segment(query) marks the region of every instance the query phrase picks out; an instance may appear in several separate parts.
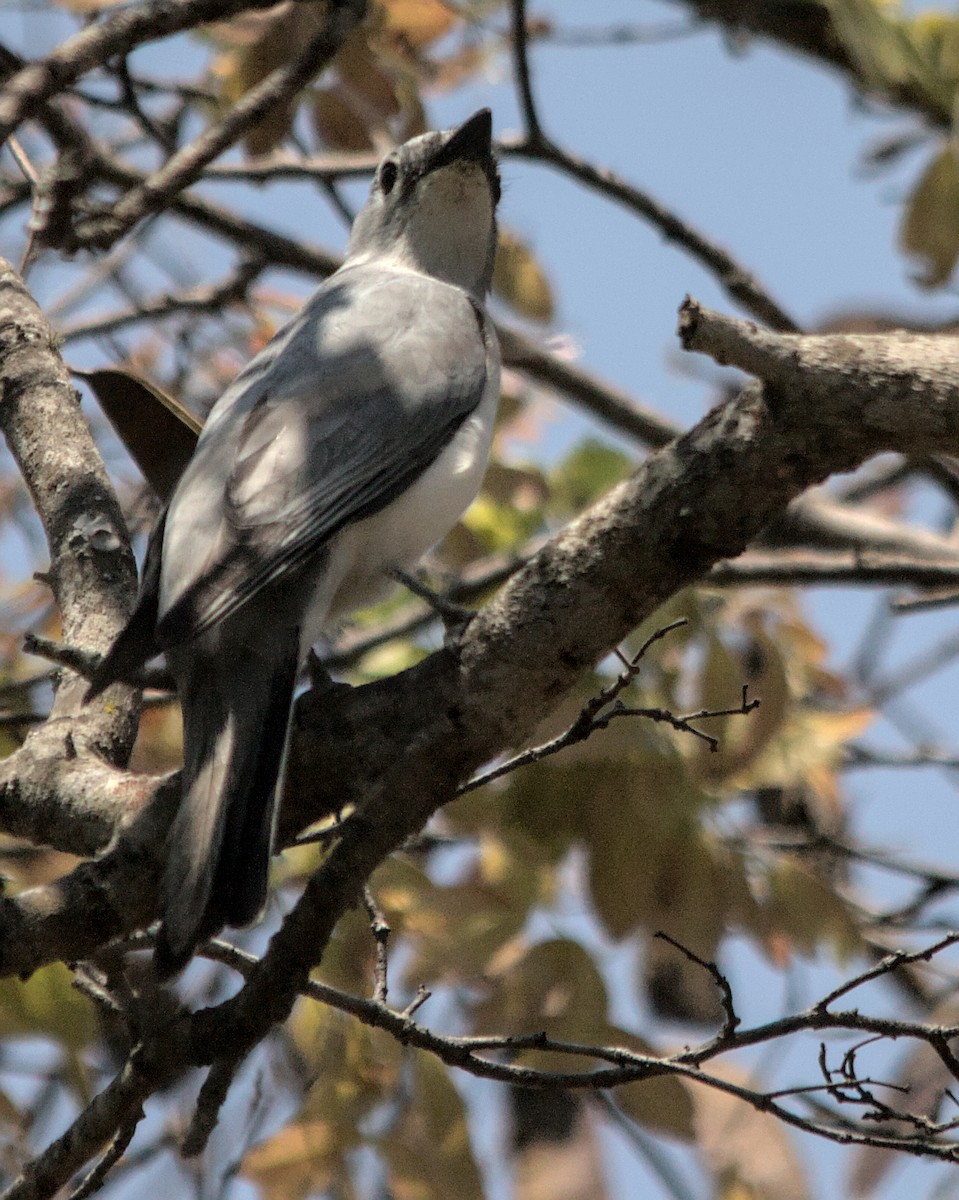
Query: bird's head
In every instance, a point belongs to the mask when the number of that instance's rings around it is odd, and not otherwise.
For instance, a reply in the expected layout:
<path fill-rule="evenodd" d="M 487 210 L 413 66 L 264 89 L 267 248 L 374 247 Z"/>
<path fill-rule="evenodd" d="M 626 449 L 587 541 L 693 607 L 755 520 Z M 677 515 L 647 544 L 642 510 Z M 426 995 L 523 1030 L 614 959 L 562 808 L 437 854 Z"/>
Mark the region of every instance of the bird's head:
<path fill-rule="evenodd" d="M 500 182 L 492 145 L 492 117 L 489 109 L 482 109 L 452 131 L 432 132 L 414 138 L 387 154 L 378 166 L 368 200 L 355 220 L 347 254 L 348 262 L 384 259 L 418 270 L 458 286 L 481 298 L 490 286 L 496 243 L 496 208 L 500 195 Z"/>

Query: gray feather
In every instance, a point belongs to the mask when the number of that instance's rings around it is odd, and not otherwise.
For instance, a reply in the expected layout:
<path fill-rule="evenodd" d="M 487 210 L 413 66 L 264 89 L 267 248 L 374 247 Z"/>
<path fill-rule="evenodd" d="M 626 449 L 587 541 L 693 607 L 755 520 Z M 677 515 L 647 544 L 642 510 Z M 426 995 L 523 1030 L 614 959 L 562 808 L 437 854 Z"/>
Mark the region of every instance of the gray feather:
<path fill-rule="evenodd" d="M 211 629 L 312 555 L 341 528 L 383 509 L 432 463 L 480 401 L 487 381 L 487 354 L 480 317 L 464 292 L 426 276 L 359 266 L 343 270 L 324 287 L 237 380 L 214 409 L 194 457 L 172 499 L 182 551 L 167 539 L 158 632 L 161 643 L 171 647 Z M 210 461 L 233 463 L 226 487 L 209 496 Z"/>

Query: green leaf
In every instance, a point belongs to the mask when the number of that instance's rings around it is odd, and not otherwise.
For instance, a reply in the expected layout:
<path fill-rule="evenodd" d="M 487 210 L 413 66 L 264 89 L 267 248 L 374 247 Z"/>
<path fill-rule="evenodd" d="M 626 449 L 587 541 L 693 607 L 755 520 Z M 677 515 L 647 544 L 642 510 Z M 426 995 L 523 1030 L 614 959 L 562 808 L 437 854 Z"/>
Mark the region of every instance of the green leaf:
<path fill-rule="evenodd" d="M 550 509 L 558 516 L 565 517 L 577 514 L 590 503 L 628 475 L 634 467 L 631 459 L 622 452 L 597 439 L 587 438 L 572 450 L 561 464 L 554 469 L 549 478 L 551 498 Z"/>
<path fill-rule="evenodd" d="M 935 288 L 945 284 L 952 274 L 959 258 L 959 159 L 954 141 L 945 144 L 929 164 L 908 200 L 900 231 L 900 244 L 903 251 L 919 260 L 920 270 L 916 280 L 922 287 Z"/>
<path fill-rule="evenodd" d="M 882 0 L 831 0 L 829 6 L 834 28 L 867 87 L 893 93 L 905 86 L 923 94 L 928 105 L 938 107 L 947 119 L 951 114 L 952 89 L 944 79 L 928 49 L 928 41 L 923 31 L 915 29 L 909 19 L 902 16 L 900 5 Z"/>
<path fill-rule="evenodd" d="M 35 971 L 25 982 L 10 978 L 0 980 L 0 1037 L 40 1035 L 51 1036 L 70 1051 L 84 1049 L 93 1036 L 95 1028 L 94 1013 L 89 1001 L 72 987 L 70 971 L 62 964 L 56 963 Z"/>

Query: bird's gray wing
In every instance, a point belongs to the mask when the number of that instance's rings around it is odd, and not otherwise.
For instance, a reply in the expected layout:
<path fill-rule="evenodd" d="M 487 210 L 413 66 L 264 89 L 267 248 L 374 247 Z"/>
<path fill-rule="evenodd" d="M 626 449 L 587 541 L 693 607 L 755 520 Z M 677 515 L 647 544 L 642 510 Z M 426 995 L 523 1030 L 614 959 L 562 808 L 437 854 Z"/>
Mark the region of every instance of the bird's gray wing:
<path fill-rule="evenodd" d="M 427 469 L 480 401 L 487 381 L 487 336 L 483 312 L 462 291 L 422 276 L 357 267 L 340 273 L 242 374 L 239 389 L 211 414 L 209 448 L 201 442 L 190 473 L 170 503 L 188 512 L 192 506 L 215 503 L 209 485 L 225 455 L 231 456 L 224 488 L 219 484 L 215 535 L 206 517 L 204 538 L 182 537 L 172 549 L 183 565 L 174 569 L 187 584 L 161 608 L 158 637 L 165 647 L 192 639 L 233 614 L 252 597 L 318 553 L 335 532 L 386 507 Z"/>

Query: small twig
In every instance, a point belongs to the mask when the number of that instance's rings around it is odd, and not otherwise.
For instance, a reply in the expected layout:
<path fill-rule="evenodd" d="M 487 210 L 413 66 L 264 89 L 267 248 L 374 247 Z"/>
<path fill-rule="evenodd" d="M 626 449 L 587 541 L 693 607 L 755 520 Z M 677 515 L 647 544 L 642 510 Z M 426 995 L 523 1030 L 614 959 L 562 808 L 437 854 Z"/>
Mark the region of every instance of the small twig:
<path fill-rule="evenodd" d="M 933 767 L 959 770 L 959 755 L 932 746 L 920 747 L 910 751 L 894 751 L 875 748 L 859 743 L 850 743 L 845 748 L 845 760 L 842 766 L 847 769 L 875 768 L 900 768 Z"/>
<path fill-rule="evenodd" d="M 30 185 L 33 195 L 33 213 L 27 227 L 27 236 L 19 267 L 20 275 L 24 276 L 32 260 L 36 235 L 37 211 L 40 200 L 40 174 L 33 165 L 17 137 L 12 134 L 6 143 L 18 167 Z"/>
<path fill-rule="evenodd" d="M 533 92 L 529 60 L 529 32 L 527 22 L 525 0 L 513 0 L 511 7 L 511 32 L 514 54 L 515 74 L 529 145 L 548 145 L 542 133 Z"/>
<path fill-rule="evenodd" d="M 366 0 L 339 0 L 329 10 L 323 27 L 292 62 L 278 67 L 234 104 L 228 114 L 189 145 L 176 153 L 165 165 L 125 196 L 108 211 L 80 222 L 76 230 L 76 244 L 106 248 L 145 216 L 158 212 L 178 193 L 198 180 L 205 166 L 231 146 L 272 109 L 288 101 L 331 61 L 348 35 L 365 14 Z"/>
<path fill-rule="evenodd" d="M 603 718 L 598 715 L 605 706 L 615 701 L 621 692 L 632 683 L 639 672 L 639 665 L 651 646 L 668 633 L 687 624 L 687 618 L 680 618 L 654 631 L 632 657 L 628 659 L 620 650 L 615 651 L 625 668 L 615 679 L 587 702 L 568 729 L 549 742 L 529 749 L 462 785 L 456 795 L 462 795 L 529 764 L 537 762 L 587 738 L 598 728 L 606 727 L 600 722 L 608 723 L 609 717 Z"/>
<path fill-rule="evenodd" d="M 872 1099 L 852 1098 L 848 1094 L 851 1084 L 847 1082 L 828 1082 L 826 1083 L 789 1087 L 763 1093 L 765 1098 L 773 1100 L 826 1092 L 842 1103 L 872 1103 Z M 886 1081 L 867 1078 L 855 1080 L 857 1085 L 886 1087 L 904 1093 L 908 1093 L 908 1087 L 893 1084 Z"/>
<path fill-rule="evenodd" d="M 245 301 L 252 284 L 264 269 L 263 260 L 248 257 L 241 261 L 233 273 L 220 284 L 198 287 L 184 293 L 163 295 L 137 304 L 136 308 L 108 314 L 69 326 L 61 331 L 61 341 L 65 343 L 83 338 L 99 337 L 144 321 L 155 322 L 183 314 L 208 314 L 222 318 L 224 306 Z"/>
<path fill-rule="evenodd" d="M 654 707 L 650 708 L 632 707 L 616 702 L 610 711 L 596 718 L 590 732 L 607 727 L 614 719 L 622 717 L 640 717 L 667 724 L 677 731 L 691 734 L 707 744 L 711 752 L 718 752 L 720 742 L 718 738 L 695 727 L 691 722 L 711 718 L 730 716 L 747 715 L 759 707 L 761 702 L 758 698 L 747 700 L 748 685 L 743 685 L 743 700 L 740 705 L 734 708 L 714 710 L 702 710 L 683 716 L 677 716 L 668 710 Z"/>
<path fill-rule="evenodd" d="M 374 987 L 373 998 L 376 1003 L 386 1004 L 388 989 L 388 961 L 387 950 L 391 929 L 378 906 L 369 886 L 363 885 L 363 901 L 370 921 L 370 925 L 376 946 L 376 955 L 374 971 Z"/>
<path fill-rule="evenodd" d="M 661 930 L 655 933 L 654 937 L 663 941 L 672 946 L 690 961 L 707 971 L 713 980 L 720 994 L 720 998 L 725 1017 L 722 1029 L 714 1040 L 718 1045 L 732 1040 L 741 1022 L 735 1011 L 732 989 L 727 977 L 721 972 L 715 962 L 701 957 L 689 948 Z"/>
<path fill-rule="evenodd" d="M 852 979 L 846 981 L 817 1002 L 813 1011 L 825 1013 L 836 1000 L 866 983 L 886 975 L 902 966 L 918 962 L 929 961 L 943 950 L 959 942 L 959 932 L 950 932 L 938 941 L 925 949 L 913 952 L 897 951 L 886 956 L 879 963 Z"/>
<path fill-rule="evenodd" d="M 399 1015 L 406 1021 L 410 1020 L 422 1005 L 432 997 L 432 991 L 422 984 L 418 987 L 416 995 L 410 1003 Z"/>
<path fill-rule="evenodd" d="M 666 1058 L 640 1054 L 623 1048 L 562 1042 L 541 1033 L 499 1036 L 448 1037 L 435 1034 L 412 1020 L 412 1014 L 428 995 L 422 988 L 408 1009 L 398 1013 L 376 1002 L 348 995 L 312 979 L 305 984 L 302 993 L 356 1017 L 364 1023 L 385 1030 L 402 1042 L 432 1053 L 449 1066 L 463 1069 L 475 1076 L 532 1087 L 562 1087 L 601 1092 L 622 1084 L 663 1075 L 674 1075 L 724 1092 L 794 1127 L 844 1145 L 869 1145 L 952 1162 L 959 1161 L 959 1146 L 865 1131 L 831 1110 L 823 1110 L 824 1122 L 807 1119 L 778 1104 L 779 1096 L 812 1095 L 825 1089 L 835 1096 L 844 1086 L 853 1092 L 858 1082 L 864 1094 L 851 1103 L 873 1103 L 865 1097 L 872 1080 L 832 1081 L 821 1050 L 820 1063 L 831 1089 L 820 1085 L 763 1093 L 702 1070 L 704 1061 L 721 1054 L 807 1030 L 828 1028 L 872 1030 L 884 1037 L 917 1037 L 945 1053 L 949 1062 L 948 1039 L 959 1035 L 959 1031 L 867 1017 L 855 1011 L 832 1013 L 812 1009 L 755 1028 L 735 1031 L 731 997 L 726 1005 L 728 1035 L 725 1041 L 715 1038 L 696 1050 L 686 1050 Z M 592 1058 L 610 1065 L 582 1072 L 541 1070 L 482 1056 L 502 1052 L 511 1055 L 530 1049 Z M 208 943 L 202 953 L 236 967 L 246 978 L 257 966 L 255 957 L 219 941 Z M 924 1127 L 931 1137 L 951 1130 L 953 1123 Z M 941 947 L 933 945 L 920 954 L 931 957 Z"/>
<path fill-rule="evenodd" d="M 399 568 L 394 567 L 388 572 L 392 577 L 414 595 L 427 603 L 434 614 L 439 616 L 448 631 L 462 632 L 476 614 L 475 611 L 459 604 L 432 589 L 421 579 Z"/>
<path fill-rule="evenodd" d="M 169 154 L 175 153 L 175 143 L 169 131 L 161 128 L 143 108 L 140 102 L 139 92 L 142 88 L 142 84 L 136 86 L 130 73 L 127 55 L 123 54 L 119 57 L 112 70 L 119 83 L 122 97 L 121 104 L 122 109 L 133 114 L 145 132 L 151 137 Z"/>
<path fill-rule="evenodd" d="M 775 330 L 782 332 L 798 332 L 799 326 L 760 284 L 756 278 L 720 246 L 713 242 L 648 193 L 625 180 L 608 168 L 600 167 L 542 137 L 537 141 L 526 139 L 509 142 L 509 151 L 516 156 L 546 163 L 566 175 L 621 204 L 656 227 L 666 239 L 679 245 L 708 270 L 730 297 L 754 317 Z"/>
<path fill-rule="evenodd" d="M 621 1109 L 609 1092 L 597 1092 L 588 1097 L 607 1118 L 615 1124 L 658 1178 L 674 1200 L 697 1200 L 698 1193 L 682 1177 L 671 1161 L 661 1143 Z"/>
<path fill-rule="evenodd" d="M 524 751 L 501 764 L 468 781 L 458 789 L 457 795 L 463 795 L 523 767 L 540 761 L 589 738 L 593 733 L 606 728 L 613 720 L 624 717 L 640 717 L 667 724 L 678 731 L 688 733 L 707 743 L 711 751 L 718 751 L 719 739 L 695 727 L 691 722 L 715 717 L 747 715 L 760 705 L 759 699 L 747 700 L 747 685 L 743 687 L 742 703 L 737 707 L 717 710 L 703 710 L 684 716 L 677 716 L 668 710 L 653 707 L 645 708 L 625 706 L 618 698 L 619 693 L 632 683 L 639 669 L 639 663 L 651 645 L 663 635 L 687 623 L 685 619 L 679 619 L 652 634 L 636 654 L 629 659 L 617 651 L 625 668 L 608 687 L 604 688 L 584 705 L 579 715 L 565 731 L 550 741 Z"/>
<path fill-rule="evenodd" d="M 186 29 L 191 29 L 210 20 L 225 20 L 243 10 L 270 8 L 276 0 L 150 0 L 133 8 L 125 6 L 99 23 L 91 24 L 59 45 L 46 58 L 25 65 L 8 79 L 0 90 L 0 145 L 6 140 L 22 120 L 33 115 L 51 98 L 70 87 L 86 71 L 98 67 L 113 56 L 125 54 L 145 42 L 156 41 Z"/>
<path fill-rule="evenodd" d="M 39 174 L 24 150 L 17 136 L 11 136 L 8 140 L 7 145 L 19 168 L 24 176 L 34 188 L 39 184 Z"/>
<path fill-rule="evenodd" d="M 91 677 L 101 661 L 101 655 L 84 651 L 77 648 L 31 633 L 24 635 L 23 649 L 25 653 L 40 657 L 66 667 L 87 678 Z"/>
<path fill-rule="evenodd" d="M 101 1189 L 109 1172 L 122 1157 L 132 1140 L 138 1125 L 145 1114 L 141 1108 L 120 1127 L 96 1165 L 70 1194 L 69 1200 L 85 1200 Z"/>
<path fill-rule="evenodd" d="M 893 597 L 889 603 L 890 611 L 897 616 L 904 616 L 949 607 L 955 607 L 959 601 L 959 589 L 952 587 L 925 595 Z"/>
<path fill-rule="evenodd" d="M 218 1121 L 220 1112 L 243 1058 L 229 1056 L 213 1062 L 200 1090 L 192 1120 L 181 1145 L 181 1153 L 186 1157 L 193 1157 L 203 1152 Z"/>

